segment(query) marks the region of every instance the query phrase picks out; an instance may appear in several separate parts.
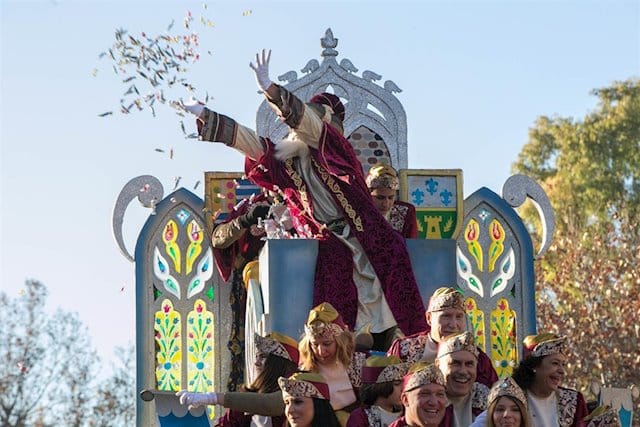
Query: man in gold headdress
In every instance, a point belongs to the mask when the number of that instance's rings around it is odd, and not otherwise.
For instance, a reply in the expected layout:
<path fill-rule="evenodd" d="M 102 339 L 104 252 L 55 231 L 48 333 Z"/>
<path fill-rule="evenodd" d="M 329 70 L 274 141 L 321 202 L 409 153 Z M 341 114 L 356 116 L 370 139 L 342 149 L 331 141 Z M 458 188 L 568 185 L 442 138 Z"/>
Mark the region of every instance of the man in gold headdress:
<path fill-rule="evenodd" d="M 429 326 L 425 331 L 407 337 L 396 339 L 387 354 L 398 356 L 402 361 L 414 363 L 421 360 L 434 361 L 438 352 L 438 345 L 445 336 L 466 331 L 466 314 L 464 308 L 464 297 L 457 289 L 450 287 L 441 287 L 435 291 L 430 299 L 426 313 L 426 321 Z M 489 357 L 481 350 L 477 348 L 477 381 L 489 387 L 499 379 Z"/>
<path fill-rule="evenodd" d="M 378 209 L 396 231 L 406 238 L 417 238 L 417 221 L 415 208 L 412 204 L 397 200 L 397 195 L 399 188 L 399 181 L 396 170 L 389 165 L 383 164 L 377 164 L 371 167 L 366 178 L 366 182 L 375 204 Z"/>

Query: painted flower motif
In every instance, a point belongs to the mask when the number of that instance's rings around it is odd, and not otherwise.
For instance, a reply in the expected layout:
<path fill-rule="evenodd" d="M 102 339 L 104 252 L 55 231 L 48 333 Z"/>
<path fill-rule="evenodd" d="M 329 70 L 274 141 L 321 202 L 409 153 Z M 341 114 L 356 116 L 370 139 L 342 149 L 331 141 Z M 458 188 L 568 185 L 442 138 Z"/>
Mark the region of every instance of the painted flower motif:
<path fill-rule="evenodd" d="M 504 312 L 506 305 L 504 301 L 501 301 L 498 305 L 499 309 Z"/>
<path fill-rule="evenodd" d="M 170 307 L 168 304 L 163 306 L 163 310 L 165 313 L 169 313 L 170 309 Z"/>
<path fill-rule="evenodd" d="M 492 234 L 494 239 L 499 241 L 502 236 L 502 232 L 501 228 L 498 223 L 493 223 L 492 226 Z"/>
<path fill-rule="evenodd" d="M 196 311 L 199 313 L 202 313 L 203 309 L 203 306 L 200 304 L 199 303 L 196 307 Z"/>

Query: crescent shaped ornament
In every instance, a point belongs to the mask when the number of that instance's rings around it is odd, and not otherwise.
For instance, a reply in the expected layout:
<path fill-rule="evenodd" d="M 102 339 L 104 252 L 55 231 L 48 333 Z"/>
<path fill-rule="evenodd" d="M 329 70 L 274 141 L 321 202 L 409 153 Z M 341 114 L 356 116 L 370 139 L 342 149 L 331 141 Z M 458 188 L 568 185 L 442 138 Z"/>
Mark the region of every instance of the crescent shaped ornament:
<path fill-rule="evenodd" d="M 525 202 L 527 198 L 531 199 L 536 208 L 542 224 L 542 243 L 535 257 L 537 260 L 547 251 L 551 244 L 555 227 L 555 215 L 549 199 L 543 188 L 536 182 L 528 176 L 520 174 L 516 174 L 508 178 L 505 182 L 502 189 L 502 198 L 514 208 L 521 206 Z"/>
<path fill-rule="evenodd" d="M 151 215 L 155 214 L 155 204 L 162 200 L 164 190 L 162 184 L 156 177 L 149 175 L 142 175 L 132 179 L 124 185 L 117 198 L 114 208 L 112 218 L 112 231 L 118 247 L 123 256 L 131 262 L 134 262 L 134 258 L 128 251 L 124 243 L 122 230 L 124 215 L 126 210 L 133 199 L 137 197 L 142 206 L 152 209 Z"/>

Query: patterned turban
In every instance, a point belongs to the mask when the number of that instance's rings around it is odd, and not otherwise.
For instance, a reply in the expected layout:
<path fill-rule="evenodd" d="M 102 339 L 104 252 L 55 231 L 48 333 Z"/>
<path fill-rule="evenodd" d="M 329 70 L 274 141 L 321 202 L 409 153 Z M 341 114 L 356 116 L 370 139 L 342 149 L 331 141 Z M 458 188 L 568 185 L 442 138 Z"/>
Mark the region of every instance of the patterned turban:
<path fill-rule="evenodd" d="M 278 383 L 284 395 L 288 395 L 294 397 L 304 397 L 317 398 L 326 400 L 330 400 L 330 394 L 328 385 L 325 379 L 322 375 L 315 373 L 306 373 L 296 373 L 288 378 L 281 377 L 278 379 Z"/>
<path fill-rule="evenodd" d="M 441 287 L 434 292 L 429 301 L 427 312 L 441 311 L 450 308 L 458 309 L 464 311 L 464 297 L 461 292 L 451 287 Z"/>
<path fill-rule="evenodd" d="M 430 383 L 438 384 L 444 387 L 446 387 L 445 379 L 441 371 L 433 364 L 422 362 L 418 362 L 410 368 L 408 373 L 404 376 L 403 383 L 403 392 L 408 392 L 414 389 Z"/>
<path fill-rule="evenodd" d="M 566 335 L 561 337 L 551 333 L 541 333 L 537 335 L 530 335 L 524 338 L 523 343 L 523 357 L 541 357 L 565 352 L 565 344 L 567 339 Z"/>
<path fill-rule="evenodd" d="M 447 336 L 439 342 L 438 346 L 437 359 L 445 355 L 459 351 L 467 351 L 473 354 L 478 359 L 478 349 L 475 343 L 474 337 L 471 332 L 466 331 L 461 333 Z"/>
<path fill-rule="evenodd" d="M 310 312 L 305 327 L 305 334 L 310 337 L 329 338 L 342 334 L 345 331 L 349 329 L 340 315 L 331 304 L 325 302 L 315 307 Z"/>
<path fill-rule="evenodd" d="M 514 399 L 520 402 L 523 407 L 528 411 L 527 399 L 522 389 L 518 385 L 512 377 L 507 377 L 494 384 L 489 393 L 487 401 L 488 405 L 490 405 L 502 396 L 506 396 Z"/>
<path fill-rule="evenodd" d="M 397 173 L 394 168 L 389 165 L 379 163 L 370 167 L 366 180 L 366 184 L 370 191 L 379 188 L 387 188 L 396 191 L 399 189 L 399 180 L 397 176 Z"/>
<path fill-rule="evenodd" d="M 410 363 L 403 363 L 397 356 L 378 356 L 374 355 L 367 358 L 363 367 L 362 368 L 362 382 L 368 384 L 381 383 L 399 380 L 402 380 L 410 367 Z"/>
<path fill-rule="evenodd" d="M 256 333 L 254 335 L 254 339 L 255 345 L 258 351 L 259 352 L 266 355 L 271 354 L 284 358 L 293 362 L 298 366 L 299 358 L 298 344 L 293 338 L 276 332 L 272 332 L 265 337 L 263 337 Z"/>

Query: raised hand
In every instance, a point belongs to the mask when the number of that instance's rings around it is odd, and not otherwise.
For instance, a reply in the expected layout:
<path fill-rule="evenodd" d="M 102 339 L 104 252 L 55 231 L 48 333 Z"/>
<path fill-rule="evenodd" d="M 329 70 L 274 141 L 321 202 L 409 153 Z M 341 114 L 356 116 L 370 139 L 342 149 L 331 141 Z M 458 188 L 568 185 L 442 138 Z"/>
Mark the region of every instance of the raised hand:
<path fill-rule="evenodd" d="M 251 63 L 249 64 L 253 71 L 254 71 L 257 83 L 260 89 L 264 92 L 271 86 L 272 82 L 269 77 L 269 65 L 271 50 L 262 49 L 262 54 L 258 53 L 256 55 L 256 59 L 255 64 Z"/>

